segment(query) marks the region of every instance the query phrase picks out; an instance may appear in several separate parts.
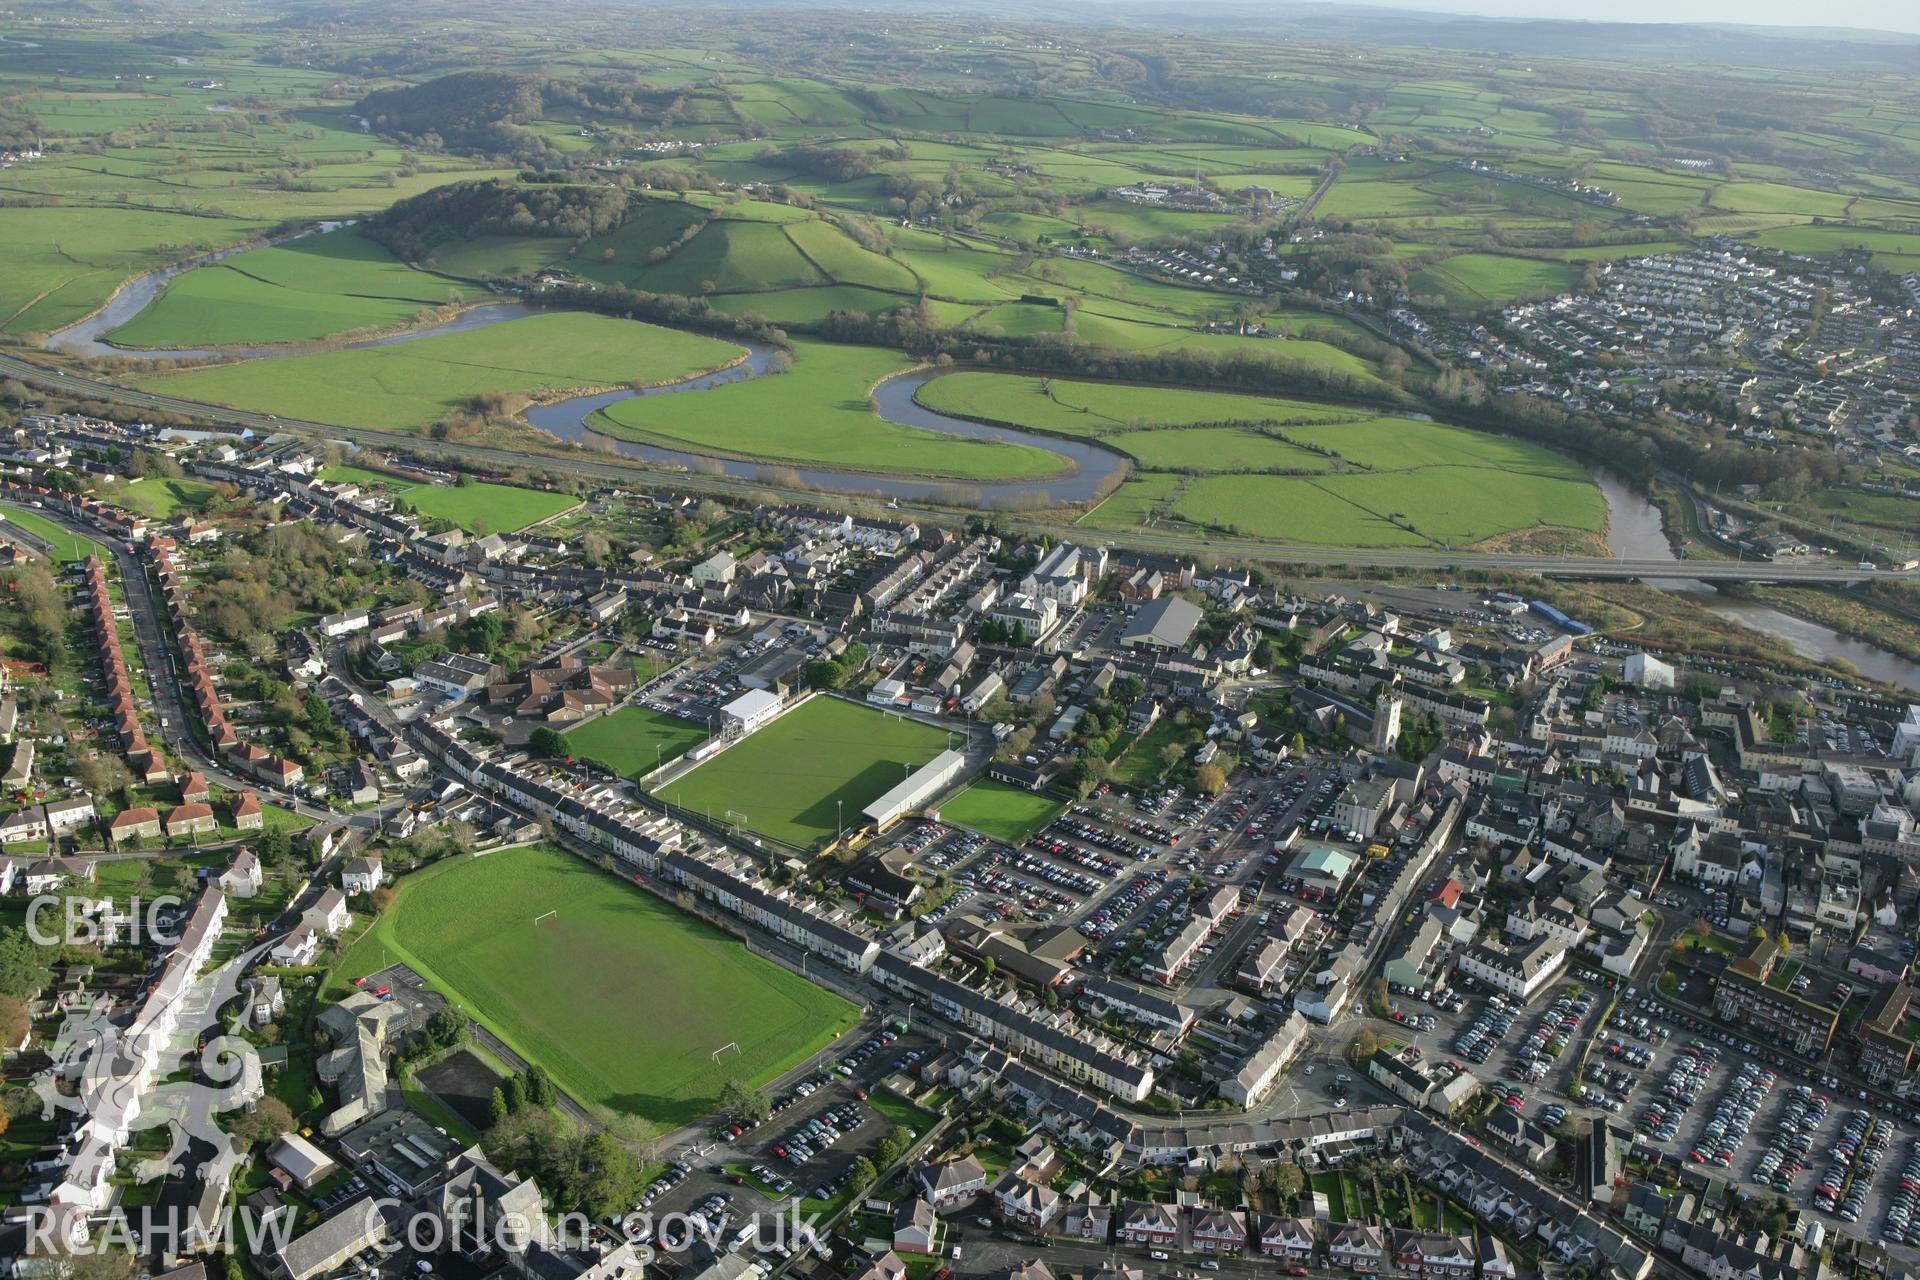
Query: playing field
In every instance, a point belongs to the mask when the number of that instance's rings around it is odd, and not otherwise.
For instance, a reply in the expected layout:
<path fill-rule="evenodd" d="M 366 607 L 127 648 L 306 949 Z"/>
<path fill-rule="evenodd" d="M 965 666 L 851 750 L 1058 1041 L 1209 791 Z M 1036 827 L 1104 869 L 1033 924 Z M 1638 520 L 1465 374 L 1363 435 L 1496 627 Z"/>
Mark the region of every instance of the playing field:
<path fill-rule="evenodd" d="M 0 523 L 10 523 L 50 545 L 52 559 L 62 562 L 83 559 L 89 555 L 97 555 L 110 562 L 111 557 L 106 547 L 86 537 L 72 533 L 49 519 L 36 513 L 10 508 L 0 512 Z"/>
<path fill-rule="evenodd" d="M 629 777 L 653 771 L 659 764 L 674 760 L 707 737 L 706 726 L 639 706 L 628 706 L 574 728 L 565 734 L 569 750 L 578 758 L 589 760 L 615 773 Z"/>
<path fill-rule="evenodd" d="M 725 821 L 728 810 L 745 816 L 736 820 L 754 831 L 803 847 L 820 844 L 836 835 L 840 813 L 848 826 L 859 825 L 863 808 L 946 748 L 948 735 L 939 729 L 842 699 L 822 696 L 813 698 L 682 777 L 655 790 L 661 798 Z"/>
<path fill-rule="evenodd" d="M 759 1084 L 784 1072 L 847 1030 L 858 1011 L 850 1003 L 750 953 L 738 942 L 612 875 L 549 847 L 539 846 L 442 861 L 399 882 L 396 903 L 335 967 L 344 981 L 403 959 L 529 1060 L 543 1064 L 566 1091 L 584 1103 L 637 1114 L 665 1127 L 685 1123 L 711 1110 L 728 1078 Z M 714 1061 L 714 1050 L 736 1042 L 739 1048 Z"/>
<path fill-rule="evenodd" d="M 1063 807 L 1063 802 L 989 779 L 984 779 L 940 807 L 940 819 L 944 822 L 968 828 L 1010 844 L 1018 845 L 1057 816 Z"/>

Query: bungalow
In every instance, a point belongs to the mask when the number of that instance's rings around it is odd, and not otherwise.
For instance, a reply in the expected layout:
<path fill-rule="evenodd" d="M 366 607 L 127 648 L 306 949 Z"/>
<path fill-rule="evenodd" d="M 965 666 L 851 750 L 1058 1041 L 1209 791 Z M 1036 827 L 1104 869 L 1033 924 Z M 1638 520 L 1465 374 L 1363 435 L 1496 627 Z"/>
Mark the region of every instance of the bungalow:
<path fill-rule="evenodd" d="M 902 1203 L 897 1207 L 894 1218 L 892 1242 L 894 1251 L 924 1255 L 935 1253 L 938 1236 L 938 1224 L 935 1211 L 931 1203 L 923 1198 L 915 1197 Z"/>
<path fill-rule="evenodd" d="M 278 1138 L 266 1153 L 269 1162 L 288 1176 L 294 1184 L 306 1192 L 338 1170 L 339 1166 L 327 1155 L 310 1141 L 297 1133 L 287 1133 Z"/>
<path fill-rule="evenodd" d="M 23 877 L 24 888 L 28 896 L 49 893 L 71 880 L 90 881 L 95 880 L 96 870 L 94 863 L 90 860 L 53 858 L 40 860 L 27 867 Z"/>

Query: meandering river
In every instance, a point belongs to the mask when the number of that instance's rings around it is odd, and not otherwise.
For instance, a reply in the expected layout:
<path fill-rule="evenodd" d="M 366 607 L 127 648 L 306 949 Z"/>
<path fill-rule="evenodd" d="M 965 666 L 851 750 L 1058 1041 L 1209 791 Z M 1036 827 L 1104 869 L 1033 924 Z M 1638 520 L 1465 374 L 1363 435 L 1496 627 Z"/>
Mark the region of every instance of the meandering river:
<path fill-rule="evenodd" d="M 984 504 L 1011 501 L 1049 505 L 1088 501 L 1128 460 L 1106 446 L 959 419 L 927 409 L 914 396 L 932 374 L 912 370 L 883 380 L 873 390 L 870 400 L 879 416 L 890 423 L 968 438 L 1025 445 L 1054 454 L 1061 459 L 1061 474 L 1037 480 L 986 482 L 848 472 L 797 464 L 722 459 L 674 448 L 601 436 L 591 428 L 592 415 L 610 405 L 628 398 L 693 391 L 764 374 L 772 349 L 749 341 L 747 360 L 719 372 L 641 391 L 625 390 L 577 397 L 530 409 L 525 416 L 532 425 L 564 441 L 587 442 L 639 459 L 746 479 L 763 478 L 771 466 L 805 486 L 825 491 L 919 502 L 963 492 Z"/>
<path fill-rule="evenodd" d="M 594 431 L 590 422 L 601 409 L 628 398 L 701 391 L 765 374 L 773 348 L 747 340 L 744 358 L 727 368 L 643 390 L 626 389 L 571 397 L 527 410 L 529 424 L 560 440 L 588 445 L 654 464 L 748 480 L 793 481 L 819 491 L 913 502 L 953 500 L 957 494 L 982 506 L 1001 504 L 1045 506 L 1086 502 L 1128 464 L 1124 455 L 1100 444 L 963 420 L 927 409 L 914 396 L 933 374 L 921 369 L 892 376 L 874 387 L 870 400 L 879 416 L 890 423 L 963 437 L 1024 445 L 1051 453 L 1062 461 L 1058 475 L 1037 480 L 981 482 L 849 472 L 795 463 L 720 458 L 668 446 L 617 439 Z M 1611 513 L 1607 541 L 1616 558 L 1672 561 L 1676 577 L 1649 581 L 1659 588 L 1701 597 L 1707 609 L 1778 639 L 1809 659 L 1843 658 L 1865 677 L 1920 691 L 1920 666 L 1882 649 L 1757 602 L 1723 597 L 1709 584 L 1688 577 L 1667 541 L 1659 509 L 1617 477 L 1603 472 L 1595 477 Z M 74 354 L 178 361 L 219 357 L 268 358 L 332 349 L 320 343 L 238 348 L 135 350 L 105 342 L 106 335 L 132 321 L 177 275 L 257 246 L 258 242 L 208 254 L 130 279 L 98 312 L 46 338 L 44 347 Z M 504 301 L 473 306 L 441 323 L 346 344 L 349 349 L 394 345 L 492 325 L 535 314 L 525 303 Z M 268 240 L 276 245 L 347 225 L 329 221 Z"/>

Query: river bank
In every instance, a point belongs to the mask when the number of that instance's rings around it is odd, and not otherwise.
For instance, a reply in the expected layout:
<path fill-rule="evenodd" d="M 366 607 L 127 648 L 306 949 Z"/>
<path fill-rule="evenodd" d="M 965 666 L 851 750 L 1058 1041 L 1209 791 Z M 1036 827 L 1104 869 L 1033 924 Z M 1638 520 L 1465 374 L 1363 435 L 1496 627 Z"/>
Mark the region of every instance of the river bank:
<path fill-rule="evenodd" d="M 1669 561 L 1676 567 L 1676 577 L 1646 580 L 1651 587 L 1693 598 L 1710 612 L 1780 641 L 1798 655 L 1814 662 L 1842 661 L 1869 680 L 1920 692 L 1920 663 L 1825 624 L 1758 600 L 1731 596 L 1704 582 L 1683 576 L 1685 563 L 1674 554 L 1659 508 L 1644 495 L 1634 491 L 1620 477 L 1602 472 L 1595 477 L 1609 505 L 1608 547 L 1616 558 Z"/>

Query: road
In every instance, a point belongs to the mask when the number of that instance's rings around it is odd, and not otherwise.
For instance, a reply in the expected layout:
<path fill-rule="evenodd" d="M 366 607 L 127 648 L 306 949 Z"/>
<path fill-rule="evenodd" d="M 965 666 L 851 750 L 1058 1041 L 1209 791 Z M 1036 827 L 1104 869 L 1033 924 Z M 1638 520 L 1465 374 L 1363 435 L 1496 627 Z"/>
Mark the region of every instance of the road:
<path fill-rule="evenodd" d="M 1855 566 L 1688 560 L 1680 573 L 1670 560 L 1619 560 L 1600 557 L 1543 556 L 1439 550 L 1317 548 L 1277 541 L 1149 530 L 1101 533 L 1115 547 L 1211 558 L 1252 558 L 1307 564 L 1432 570 L 1439 575 L 1467 568 L 1502 569 L 1560 577 L 1622 579 L 1689 577 L 1709 581 L 1844 583 L 1884 579 L 1920 581 L 1920 571 L 1862 571 Z M 538 466 L 611 483 L 635 483 L 644 469 L 581 451 L 542 453 L 447 442 L 310 420 L 284 418 L 129 388 L 106 380 L 58 370 L 11 355 L 0 355 L 0 373 L 32 385 L 138 408 L 152 409 L 267 433 L 286 431 L 344 440 L 372 448 L 397 449 L 496 471 Z M 832 495 L 764 482 L 683 472 L 651 474 L 681 489 L 761 499 L 770 492 L 803 504 L 832 501 Z M 1086 538 L 1086 531 L 1071 524 L 1004 515 L 998 518 L 1056 539 Z M 900 502 L 894 515 L 954 520 L 955 510 Z"/>
<path fill-rule="evenodd" d="M 153 711 L 160 725 L 162 742 L 176 755 L 213 782 L 233 791 L 248 789 L 321 824 L 337 821 L 341 815 L 288 794 L 277 792 L 255 780 L 236 774 L 204 751 L 190 729 L 193 722 L 178 681 L 169 621 L 154 595 L 143 565 L 122 542 L 63 518 L 59 513 L 47 510 L 34 513 L 72 531 L 96 539 L 111 550 L 122 582 L 125 600 L 134 629 L 140 659 L 147 672 L 153 696 Z"/>

